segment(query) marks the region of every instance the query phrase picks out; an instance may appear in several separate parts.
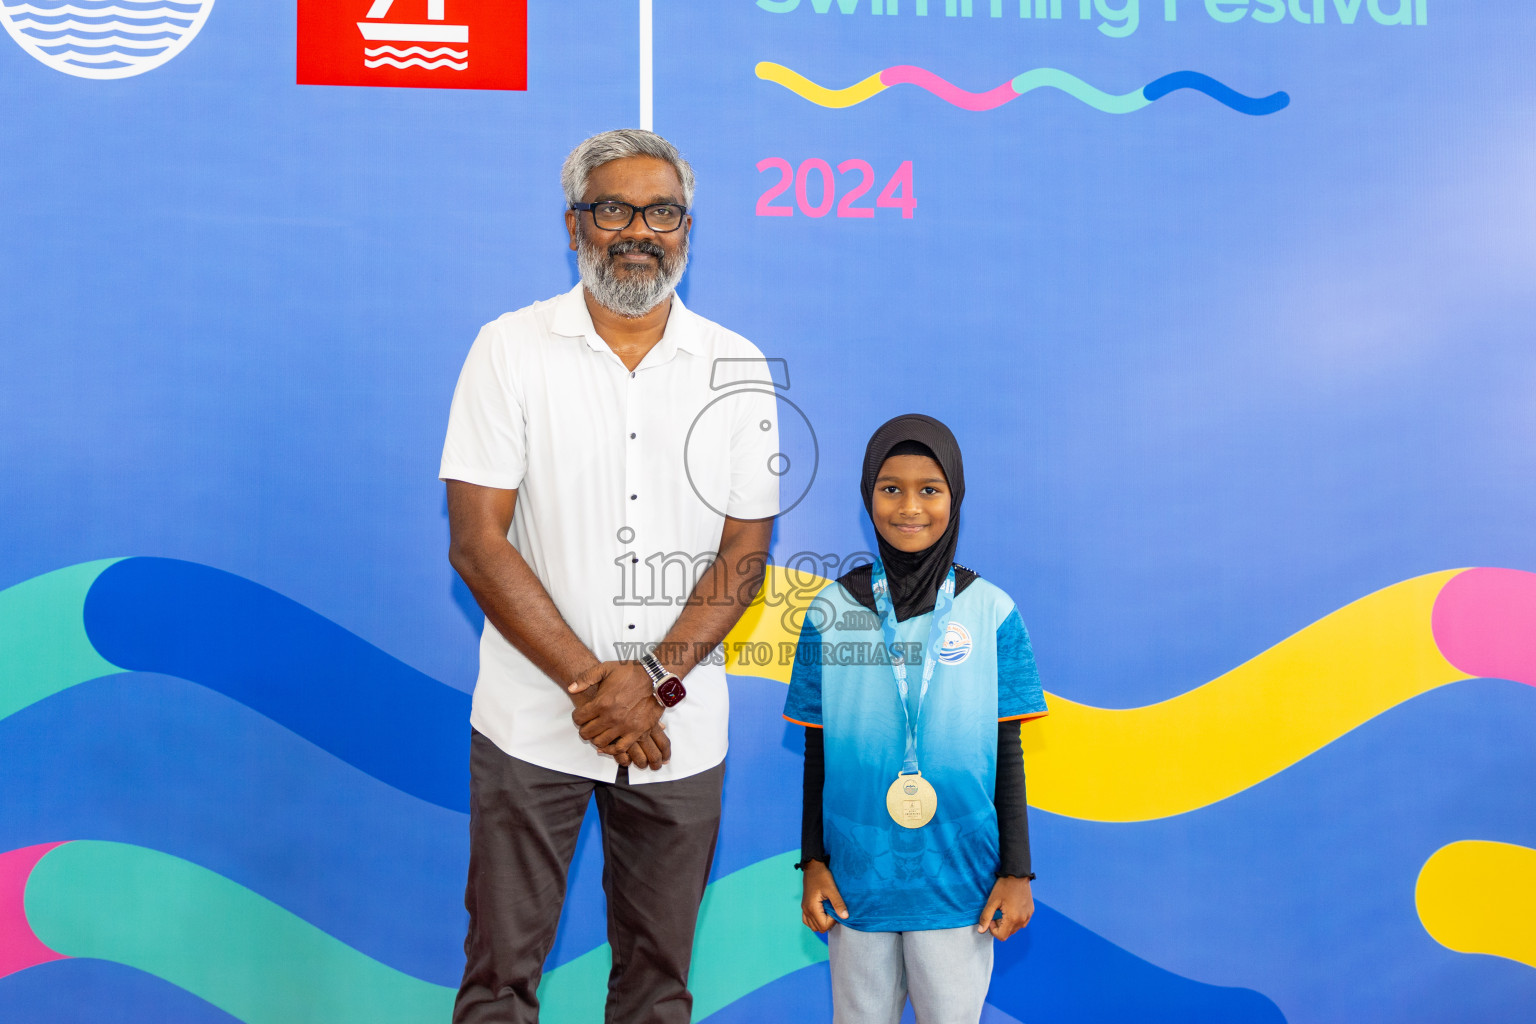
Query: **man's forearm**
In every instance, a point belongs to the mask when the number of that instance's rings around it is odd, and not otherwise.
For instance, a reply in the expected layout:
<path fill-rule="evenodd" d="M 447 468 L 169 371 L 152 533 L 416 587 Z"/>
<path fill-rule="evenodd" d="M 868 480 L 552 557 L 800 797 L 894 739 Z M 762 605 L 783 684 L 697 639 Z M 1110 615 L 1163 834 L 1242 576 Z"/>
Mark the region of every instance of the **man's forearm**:
<path fill-rule="evenodd" d="M 536 574 L 509 540 L 488 538 L 471 543 L 453 545 L 450 561 L 469 588 L 488 620 L 507 641 L 564 689 L 577 675 L 600 662 L 567 625 Z"/>
<path fill-rule="evenodd" d="M 729 533 L 722 538 L 721 550 L 696 584 L 683 610 L 658 649 L 657 657 L 667 668 L 680 676 L 685 675 L 724 639 L 759 592 L 766 572 L 767 556 L 772 530 L 772 520 L 757 521 L 733 521 Z"/>

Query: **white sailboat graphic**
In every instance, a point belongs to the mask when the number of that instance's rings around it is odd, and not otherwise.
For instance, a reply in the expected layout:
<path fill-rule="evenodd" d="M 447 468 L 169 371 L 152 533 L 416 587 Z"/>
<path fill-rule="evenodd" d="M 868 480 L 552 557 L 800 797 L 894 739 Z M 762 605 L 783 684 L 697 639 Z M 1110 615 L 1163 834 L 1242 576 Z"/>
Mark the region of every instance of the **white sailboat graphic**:
<path fill-rule="evenodd" d="M 468 68 L 469 25 L 445 24 L 445 0 L 427 0 L 427 23 L 406 23 L 384 22 L 395 0 L 374 0 L 364 20 L 356 23 L 364 40 L 385 45 L 364 48 L 364 65 L 371 68 L 385 66 L 404 68 L 414 66 L 429 70 L 448 69 L 462 71 Z M 421 44 L 463 44 L 462 51 L 445 45 L 430 50 L 420 44 L 402 48 L 388 44 L 394 42 Z"/>

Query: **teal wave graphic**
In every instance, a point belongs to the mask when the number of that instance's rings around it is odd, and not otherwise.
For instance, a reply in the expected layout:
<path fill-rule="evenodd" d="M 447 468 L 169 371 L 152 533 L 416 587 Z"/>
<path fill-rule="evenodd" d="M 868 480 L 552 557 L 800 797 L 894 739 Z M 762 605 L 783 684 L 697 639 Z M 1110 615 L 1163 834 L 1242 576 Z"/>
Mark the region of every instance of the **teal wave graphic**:
<path fill-rule="evenodd" d="M 47 949 L 69 958 L 88 957 L 123 964 L 164 979 L 250 1024 L 432 1024 L 450 1017 L 455 990 L 413 977 L 370 958 L 249 889 L 189 861 L 142 847 L 114 842 L 76 841 L 59 844 L 39 857 L 24 884 L 26 925 Z M 799 884 L 790 852 L 755 863 L 709 885 L 701 908 L 690 984 L 697 1021 L 776 979 L 826 960 L 826 947 L 799 922 Z M 579 1024 L 602 1019 L 611 955 L 606 943 L 546 974 L 540 986 L 541 1018 L 551 1024 Z M 15 934 L 0 934 L 0 941 L 15 941 Z"/>

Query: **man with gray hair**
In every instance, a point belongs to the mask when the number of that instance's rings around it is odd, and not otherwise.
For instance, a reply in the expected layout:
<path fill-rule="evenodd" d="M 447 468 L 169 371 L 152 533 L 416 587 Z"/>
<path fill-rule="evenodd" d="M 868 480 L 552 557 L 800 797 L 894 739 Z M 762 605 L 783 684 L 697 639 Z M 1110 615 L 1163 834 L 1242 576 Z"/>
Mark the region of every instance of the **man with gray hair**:
<path fill-rule="evenodd" d="M 569 868 L 586 808 L 594 800 L 601 825 L 612 966 L 605 1015 L 609 1024 L 688 1024 L 693 1001 L 687 987 L 694 928 L 718 833 L 729 699 L 718 646 L 761 585 L 778 500 L 776 403 L 769 392 L 738 391 L 721 407 L 717 368 L 763 362 L 753 344 L 685 308 L 674 292 L 687 264 L 695 176 L 673 145 L 651 132 L 623 129 L 594 136 L 575 148 L 562 169 L 570 247 L 577 252 L 580 281 L 570 292 L 502 316 L 479 331 L 455 390 L 440 472 L 447 485 L 452 561 L 486 615 L 471 717 L 471 803 L 466 968 L 453 1015 L 458 1024 L 537 1022 L 542 966 L 555 938 Z M 694 577 L 669 595 L 666 565 L 690 566 Z M 710 429 L 691 429 L 708 408 Z"/>

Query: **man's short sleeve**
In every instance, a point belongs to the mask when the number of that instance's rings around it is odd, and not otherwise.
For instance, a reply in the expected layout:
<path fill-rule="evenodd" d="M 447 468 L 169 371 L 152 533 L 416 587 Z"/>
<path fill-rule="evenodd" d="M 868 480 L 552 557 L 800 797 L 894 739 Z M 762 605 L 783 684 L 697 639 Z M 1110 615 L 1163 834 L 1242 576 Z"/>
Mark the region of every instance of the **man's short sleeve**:
<path fill-rule="evenodd" d="M 822 727 L 822 671 L 821 658 L 822 636 L 812 623 L 812 617 L 808 615 L 800 633 L 783 716 L 787 719 L 798 724 L 816 727 Z"/>
<path fill-rule="evenodd" d="M 997 629 L 998 701 L 998 720 L 1035 718 L 1045 715 L 1047 710 L 1030 640 L 1016 606 Z"/>
<path fill-rule="evenodd" d="M 768 387 L 745 390 L 731 396 L 730 401 L 735 413 L 730 453 L 730 490 L 726 512 L 731 518 L 749 520 L 769 518 L 779 514 L 779 475 L 784 470 L 775 464 L 782 459 L 778 441 L 778 413 L 776 397 Z"/>
<path fill-rule="evenodd" d="M 522 483 L 526 468 L 526 427 L 519 385 L 510 371 L 505 343 L 499 324 L 494 322 L 482 328 L 465 361 L 453 397 L 439 475 L 443 480 L 458 480 L 482 486 L 508 490 L 517 489 Z"/>

